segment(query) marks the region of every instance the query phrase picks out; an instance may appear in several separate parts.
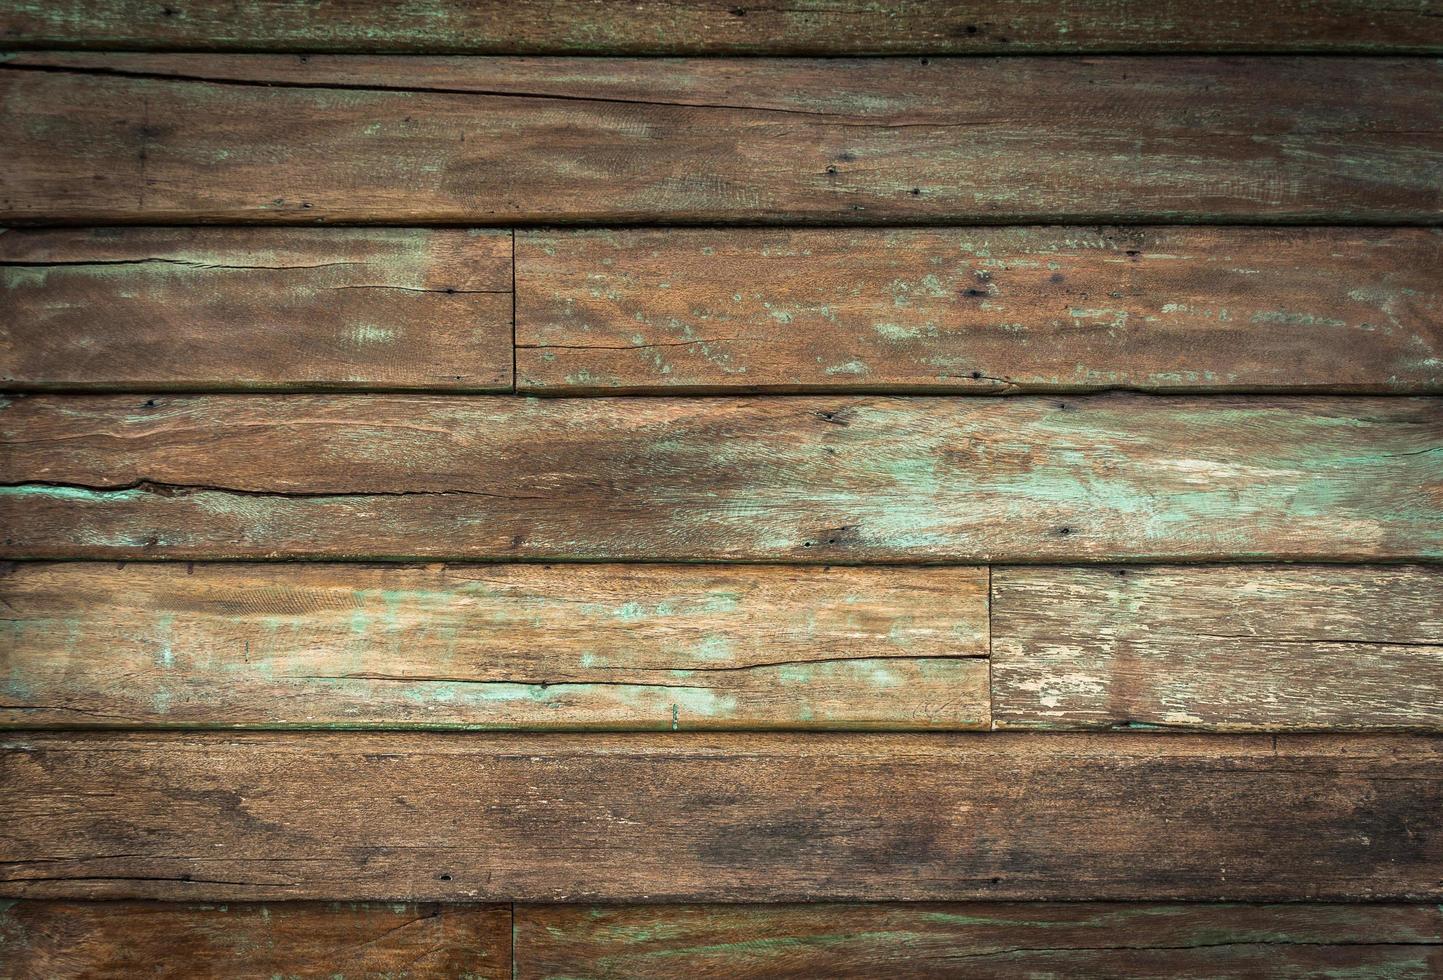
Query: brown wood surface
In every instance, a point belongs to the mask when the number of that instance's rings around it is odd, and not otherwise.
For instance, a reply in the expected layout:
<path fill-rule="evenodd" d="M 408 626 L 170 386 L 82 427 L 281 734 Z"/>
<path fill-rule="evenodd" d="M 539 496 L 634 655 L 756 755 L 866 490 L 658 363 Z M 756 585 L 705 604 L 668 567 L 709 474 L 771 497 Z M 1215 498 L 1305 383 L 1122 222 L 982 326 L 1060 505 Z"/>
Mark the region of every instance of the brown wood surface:
<path fill-rule="evenodd" d="M 1438 229 L 1032 228 L 902 230 L 798 230 L 714 229 L 533 231 L 517 235 L 516 320 L 518 386 L 539 393 L 903 390 L 1008 392 L 1099 389 L 1419 392 L 1443 390 L 1443 243 Z"/>
<path fill-rule="evenodd" d="M 0 379 L 8 388 L 122 388 L 156 390 L 278 389 L 285 388 L 510 390 L 512 363 L 511 239 L 507 232 L 472 230 L 106 228 L 102 229 L 0 232 Z"/>
<path fill-rule="evenodd" d="M 0 581 L 9 629 L 0 635 L 0 724 L 10 727 L 242 727 L 597 728 L 683 730 L 702 728 L 988 728 L 988 648 L 987 571 L 973 568 L 823 568 L 654 566 L 406 566 L 23 563 Z"/>
<path fill-rule="evenodd" d="M 322 980 L 377 978 L 469 978 L 473 980 L 511 980 L 511 909 L 492 905 L 377 905 L 296 903 L 210 905 L 133 902 L 22 902 L 0 902 L 0 975 L 9 980 L 70 980 L 74 978 L 152 977 L 191 980 L 198 978 L 316 978 Z"/>
<path fill-rule="evenodd" d="M 1175 398 L 1116 394 L 1080 397 L 985 399 L 879 396 L 590 399 L 449 398 L 438 396 L 31 396 L 0 408 L 0 523 L 9 558 L 471 558 L 784 561 L 811 563 L 1277 559 L 1394 560 L 1443 558 L 1443 401 L 1426 398 Z"/>
<path fill-rule="evenodd" d="M 1432 567 L 1243 566 L 1208 567 L 1076 568 L 1002 568 L 993 570 L 993 706 L 998 727 L 1051 729 L 1163 727 L 1217 730 L 1443 729 L 1443 569 Z"/>
<path fill-rule="evenodd" d="M 236 734 L 14 733 L 0 755 L 0 897 L 58 898 L 635 901 L 1062 899 L 1436 900 L 1443 896 L 1443 740 L 1419 736 L 1269 736 L 961 734 L 398 734 L 305 732 Z"/>
<path fill-rule="evenodd" d="M 564 977 L 616 978 L 725 978 L 731 980 L 826 977 L 830 978 L 921 977 L 992 978 L 1042 977 L 1218 980 L 1269 977 L 1367 977 L 1427 980 L 1443 972 L 1443 912 L 1435 905 L 1183 905 L 971 903 L 967 904 L 710 906 L 517 906 L 516 911 L 516 977 L 520 980 L 560 980 Z"/>
<path fill-rule="evenodd" d="M 661 222 L 984 222 L 1189 221 L 1437 223 L 1443 216 L 1443 65 L 1431 59 L 1257 58 L 690 60 L 228 56 L 21 52 L 0 64 L 0 133 L 9 159 L 0 174 L 0 221 L 25 222 L 343 221 L 396 223 Z"/>
<path fill-rule="evenodd" d="M 644 0 L 607 4 L 574 0 L 437 0 L 401 5 L 375 0 L 317 4 L 306 0 L 177 0 L 165 6 L 138 0 L 3 0 L 0 4 L 0 39 L 10 46 L 248 50 L 619 54 L 831 54 L 1167 51 L 1245 51 L 1438 52 L 1443 49 L 1442 7 L 1430 0 L 1383 5 L 1369 0 L 1287 0 L 1283 2 L 1152 0 L 1145 4 L 1119 4 L 1111 0 L 997 0 L 963 3 L 928 0 L 793 2 L 786 5 L 732 0 Z"/>

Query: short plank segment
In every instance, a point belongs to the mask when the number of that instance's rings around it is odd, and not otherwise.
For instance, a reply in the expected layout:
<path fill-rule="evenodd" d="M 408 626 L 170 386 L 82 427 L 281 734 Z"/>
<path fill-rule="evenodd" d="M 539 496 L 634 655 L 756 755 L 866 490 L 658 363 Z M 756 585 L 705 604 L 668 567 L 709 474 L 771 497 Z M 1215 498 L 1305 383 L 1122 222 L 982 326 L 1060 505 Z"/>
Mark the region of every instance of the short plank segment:
<path fill-rule="evenodd" d="M 1443 400 L 1424 398 L 1172 398 L 1117 394 L 1081 397 L 988 399 L 874 396 L 590 399 L 447 398 L 439 396 L 36 396 L 15 399 L 0 411 L 0 553 L 9 558 L 373 558 L 789 561 L 810 563 L 1215 560 L 1435 560 L 1443 558 Z"/>
<path fill-rule="evenodd" d="M 0 232 L 0 380 L 11 390 L 56 388 L 156 390 L 401 389 L 510 390 L 512 362 L 511 241 L 508 232 L 473 230 L 107 228 L 103 229 Z"/>
<path fill-rule="evenodd" d="M 888 975 L 1010 980 L 1019 977 L 1218 979 L 1291 976 L 1364 976 L 1426 980 L 1443 972 L 1443 912 L 1435 905 L 1183 905 L 971 903 L 967 904 L 707 906 L 517 906 L 516 911 L 516 975 L 519 980 L 557 980 L 566 976 L 601 980 L 663 980 L 679 976 L 749 980 L 828 977 L 863 980 Z"/>
<path fill-rule="evenodd" d="M 239 734 L 13 733 L 0 754 L 0 895 L 31 898 L 283 899 L 681 902 L 726 901 L 1040 899 L 1237 900 L 1437 900 L 1443 896 L 1443 739 L 1414 736 L 1274 736 L 958 734 L 389 734 L 308 732 Z"/>
<path fill-rule="evenodd" d="M 987 572 L 981 569 L 586 566 L 127 565 L 15 564 L 0 584 L 8 621 L 0 639 L 0 676 L 6 677 L 0 723 L 10 727 L 348 727 L 620 729 L 801 728 L 967 729 L 988 727 Z"/>
<path fill-rule="evenodd" d="M 1245 0 L 1217 0 L 1204 6 L 1182 0 L 1154 0 L 1141 8 L 1104 0 L 996 0 L 987 4 L 910 0 L 882 4 L 852 0 L 773 5 L 744 0 L 636 0 L 620 5 L 577 0 L 438 0 L 402 6 L 380 0 L 351 1 L 319 18 L 307 0 L 270 0 L 240 4 L 209 0 L 186 0 L 161 7 L 144 0 L 0 1 L 0 39 L 8 46 L 212 50 L 534 54 L 958 54 L 1012 52 L 1220 51 L 1443 52 L 1442 8 L 1433 0 L 1382 6 L 1370 0 L 1256 3 Z"/>
<path fill-rule="evenodd" d="M 523 232 L 516 239 L 517 385 L 528 392 L 561 394 L 754 391 L 1074 391 L 1092 389 L 1407 392 L 1443 391 L 1443 240 L 1436 229 L 1080 228 L 909 230 L 593 230 Z"/>
<path fill-rule="evenodd" d="M 96 54 L 18 52 L 0 65 L 0 138 L 8 152 L 0 177 L 0 220 L 27 223 L 363 222 L 384 223 L 836 223 L 1192 221 L 1438 223 L 1443 211 L 1443 62 L 1426 59 L 1261 58 L 674 60 Z"/>
<path fill-rule="evenodd" d="M 0 903 L 0 974 L 10 980 L 55 980 L 84 977 L 148 977 L 174 979 L 263 977 L 338 980 L 372 978 L 468 978 L 472 980 L 511 980 L 512 921 L 510 907 L 479 905 L 383 905 L 299 903 L 207 905 L 130 902 L 93 903 L 24 901 Z"/>
<path fill-rule="evenodd" d="M 1207 567 L 1077 568 L 994 568 L 992 693 L 996 726 L 1006 728 L 1071 729 L 1167 727 L 1231 731 L 1284 730 L 1443 729 L 1443 569 L 1432 567 L 1243 566 Z"/>

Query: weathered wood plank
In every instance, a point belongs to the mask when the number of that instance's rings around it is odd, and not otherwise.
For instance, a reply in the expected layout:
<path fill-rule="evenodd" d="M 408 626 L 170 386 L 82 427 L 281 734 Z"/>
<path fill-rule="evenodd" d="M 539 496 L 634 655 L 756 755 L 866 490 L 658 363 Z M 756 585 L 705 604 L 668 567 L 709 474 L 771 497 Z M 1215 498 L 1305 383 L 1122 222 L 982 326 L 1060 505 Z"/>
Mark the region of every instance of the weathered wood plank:
<path fill-rule="evenodd" d="M 441 396 L 35 396 L 15 399 L 0 411 L 0 553 L 9 558 L 270 558 L 274 557 L 781 561 L 813 563 L 1169 560 L 1435 560 L 1443 557 L 1443 400 L 1423 398 L 1171 398 L 1115 394 L 1074 398 L 892 398 L 879 396 L 589 399 L 448 398 Z"/>
<path fill-rule="evenodd" d="M 1152 905 L 1073 903 L 970 903 L 962 904 L 707 906 L 517 906 L 516 911 L 516 976 L 522 980 L 565 977 L 658 978 L 870 978 L 886 975 L 969 978 L 1063 977 L 1076 978 L 1196 978 L 1200 980 L 1292 976 L 1354 976 L 1426 979 L 1443 972 L 1443 910 L 1423 905 Z"/>
<path fill-rule="evenodd" d="M 987 571 L 973 568 L 822 568 L 655 566 L 544 566 L 108 565 L 17 564 L 0 583 L 8 621 L 0 639 L 0 676 L 6 677 L 0 723 L 9 727 L 173 726 L 694 729 L 717 728 L 988 728 L 988 668 L 987 655 Z"/>
<path fill-rule="evenodd" d="M 996 725 L 1011 728 L 1121 728 L 1158 726 L 1215 730 L 1443 729 L 1443 569 L 1434 567 L 1224 566 L 1220 567 L 1068 568 L 1001 568 L 993 570 L 993 696 Z"/>
<path fill-rule="evenodd" d="M 387 223 L 760 222 L 1249 221 L 1437 223 L 1443 213 L 1443 63 L 1425 59 L 1262 58 L 729 60 L 429 58 L 86 54 L 18 53 L 0 65 L 0 131 L 9 159 L 0 174 L 0 220 L 16 222 L 383 222 Z"/>
<path fill-rule="evenodd" d="M 1443 895 L 1443 740 L 1419 736 L 1271 736 L 952 734 L 637 735 L 317 733 L 228 734 L 16 733 L 0 752 L 0 896 L 41 898 L 326 899 L 659 901 L 1057 899 L 1435 900 Z"/>
<path fill-rule="evenodd" d="M 480 905 L 379 905 L 294 903 L 209 905 L 132 902 L 103 903 L 26 901 L 0 904 L 0 975 L 17 980 L 98 977 L 215 978 L 268 977 L 283 978 L 464 977 L 476 980 L 511 980 L 512 921 L 509 907 Z"/>
<path fill-rule="evenodd" d="M 247 50 L 573 54 L 842 54 L 1030 52 L 1211 51 L 1443 52 L 1442 8 L 1433 0 L 1383 6 L 1371 0 L 1294 1 L 1265 4 L 1219 0 L 1203 5 L 1177 0 L 1154 0 L 1144 5 L 1122 5 L 1110 0 L 995 0 L 986 4 L 912 0 L 880 4 L 854 0 L 791 3 L 785 6 L 734 0 L 634 0 L 625 4 L 599 4 L 578 0 L 444 0 L 402 6 L 374 0 L 325 7 L 323 17 L 306 0 L 262 0 L 241 4 L 207 0 L 180 0 L 162 8 L 139 0 L 3 0 L 0 4 L 0 38 L 9 46 Z"/>
<path fill-rule="evenodd" d="M 516 246 L 517 383 L 523 390 L 572 394 L 658 392 L 885 390 L 1075 391 L 1089 389 L 1418 392 L 1443 390 L 1443 240 L 1436 229 L 1062 228 L 911 230 L 673 230 L 539 231 L 518 234 Z"/>
<path fill-rule="evenodd" d="M 106 228 L 85 230 L 0 232 L 0 378 L 9 389 L 102 388 L 215 390 L 308 388 L 510 390 L 512 364 L 511 242 L 509 233 L 475 230 Z"/>

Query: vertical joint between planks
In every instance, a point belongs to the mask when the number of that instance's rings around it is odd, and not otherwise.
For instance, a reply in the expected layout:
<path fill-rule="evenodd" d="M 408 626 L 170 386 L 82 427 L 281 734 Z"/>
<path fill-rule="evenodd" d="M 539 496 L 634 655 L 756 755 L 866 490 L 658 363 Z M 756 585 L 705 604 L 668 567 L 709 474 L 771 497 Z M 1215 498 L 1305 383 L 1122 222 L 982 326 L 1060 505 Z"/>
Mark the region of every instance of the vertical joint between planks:
<path fill-rule="evenodd" d="M 988 713 L 988 729 L 992 731 L 997 730 L 995 710 L 995 704 L 993 664 L 993 622 L 994 590 L 993 565 L 987 564 L 987 587 L 986 591 L 987 615 L 987 690 L 989 706 Z"/>
<path fill-rule="evenodd" d="M 516 231 L 513 227 L 510 232 L 511 248 L 511 333 L 512 364 L 511 391 L 515 395 L 518 391 L 517 362 L 518 364 L 517 342 L 516 245 Z"/>
<path fill-rule="evenodd" d="M 510 975 L 513 980 L 517 980 L 518 974 L 517 949 L 517 905 L 513 900 L 510 904 Z M 514 263 L 513 265 L 513 277 L 514 275 Z M 514 231 L 513 233 L 513 244 L 514 242 Z"/>

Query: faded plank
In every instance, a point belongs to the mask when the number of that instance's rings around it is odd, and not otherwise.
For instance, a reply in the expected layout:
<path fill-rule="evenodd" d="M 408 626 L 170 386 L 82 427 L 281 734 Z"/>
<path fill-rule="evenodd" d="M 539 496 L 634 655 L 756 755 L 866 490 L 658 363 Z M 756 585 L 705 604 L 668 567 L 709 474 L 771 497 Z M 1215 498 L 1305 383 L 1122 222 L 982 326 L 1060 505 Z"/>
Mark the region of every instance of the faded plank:
<path fill-rule="evenodd" d="M 702 728 L 987 728 L 988 630 L 986 569 L 585 566 L 128 565 L 16 564 L 0 583 L 9 630 L 0 635 L 0 675 L 7 678 L 0 722 L 9 727 L 174 726 L 697 729 Z"/>
<path fill-rule="evenodd" d="M 18 53 L 0 65 L 0 130 L 9 158 L 0 175 L 0 220 L 20 222 L 196 222 L 229 221 L 437 223 L 689 222 L 1210 221 L 1438 222 L 1443 216 L 1443 63 L 1426 59 L 1256 58 L 730 60 L 431 58 L 329 56 L 80 54 Z"/>
<path fill-rule="evenodd" d="M 0 896 L 98 898 L 601 901 L 1061 899 L 1435 900 L 1443 895 L 1443 740 L 1418 736 L 1269 736 L 959 734 L 390 734 L 308 732 L 227 734 L 15 733 L 0 752 Z"/>
<path fill-rule="evenodd" d="M 1268 4 L 1222 0 L 1203 5 L 1177 0 L 1154 0 L 1145 5 L 1121 5 L 1112 0 L 995 0 L 986 4 L 912 0 L 882 4 L 852 0 L 793 3 L 783 6 L 736 0 L 635 0 L 621 5 L 576 0 L 438 0 L 404 6 L 373 0 L 326 8 L 322 17 L 307 0 L 261 0 L 240 4 L 209 0 L 190 0 L 161 7 L 139 0 L 50 0 L 46 2 L 0 1 L 0 37 L 10 46 L 215 50 L 534 54 L 929 54 L 1006 52 L 1225 51 L 1434 52 L 1443 50 L 1442 8 L 1433 0 L 1384 7 L 1370 0 L 1292 1 Z"/>
<path fill-rule="evenodd" d="M 1367 976 L 1426 980 L 1443 972 L 1443 911 L 1433 905 L 1172 905 L 999 903 L 712 906 L 517 906 L 516 911 L 516 977 L 520 980 L 567 977 L 648 978 L 870 978 L 882 976 L 982 978 L 1053 977 L 1086 978 L 1196 978 L 1202 980 L 1291 976 Z"/>
<path fill-rule="evenodd" d="M 0 232 L 0 379 L 11 389 L 59 388 L 228 389 L 282 389 L 289 388 L 510 390 L 512 361 L 511 240 L 507 232 L 473 230 L 108 228 L 104 229 Z"/>
<path fill-rule="evenodd" d="M 1073 391 L 1090 389 L 1414 392 L 1443 390 L 1443 240 L 1436 229 L 1054 228 L 907 230 L 637 230 L 525 232 L 516 241 L 517 379 L 522 390 L 572 394 L 658 392 L 885 390 Z"/>
<path fill-rule="evenodd" d="M 476 980 L 511 980 L 511 909 L 492 905 L 376 905 L 295 903 L 208 905 L 129 902 L 96 903 L 24 901 L 0 903 L 0 973 L 14 980 L 111 977 L 200 978 L 274 977 L 279 978 L 464 977 Z"/>
<path fill-rule="evenodd" d="M 1166 398 L 1115 394 L 1072 398 L 904 398 L 873 396 L 589 399 L 448 398 L 441 396 L 31 396 L 0 409 L 0 553 L 9 558 L 274 558 L 278 557 L 781 561 L 814 563 L 1165 560 L 1432 560 L 1443 558 L 1443 400 L 1425 398 L 1249 397 Z"/>
<path fill-rule="evenodd" d="M 1224 566 L 1220 567 L 1070 568 L 1001 568 L 993 570 L 993 696 L 996 725 L 1011 728 L 1088 728 L 1171 727 L 1216 730 L 1443 729 L 1443 570 L 1435 567 Z"/>

